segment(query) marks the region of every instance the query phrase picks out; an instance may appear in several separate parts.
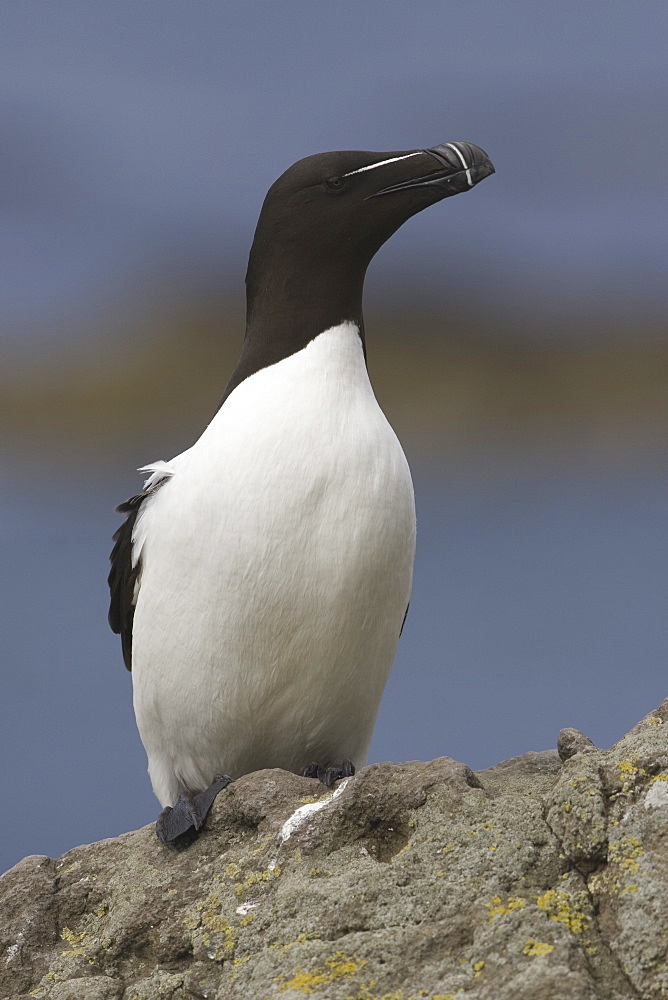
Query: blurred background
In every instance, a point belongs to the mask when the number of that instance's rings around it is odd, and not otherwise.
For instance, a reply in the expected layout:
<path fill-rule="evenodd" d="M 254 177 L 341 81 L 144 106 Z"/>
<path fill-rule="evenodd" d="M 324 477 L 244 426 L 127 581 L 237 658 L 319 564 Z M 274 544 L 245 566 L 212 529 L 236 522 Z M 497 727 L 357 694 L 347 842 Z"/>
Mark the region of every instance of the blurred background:
<path fill-rule="evenodd" d="M 137 467 L 188 448 L 213 414 L 243 340 L 245 262 L 265 190 L 296 158 L 325 149 L 397 150 L 464 138 L 488 149 L 498 172 L 468 196 L 448 200 L 410 221 L 375 258 L 368 277 L 365 308 L 370 372 L 379 399 L 404 444 L 415 478 L 420 539 L 412 604 L 374 736 L 371 760 L 453 757 L 479 769 L 516 754 L 555 746 L 559 727 L 575 726 L 608 747 L 668 693 L 666 680 L 668 341 L 666 326 L 668 243 L 665 4 L 435 0 L 280 0 L 82 0 L 4 0 L 0 8 L 1 151 L 0 461 L 2 831 L 0 869 L 31 853 L 49 854 L 138 827 L 157 815 L 131 707 L 131 680 L 106 621 L 108 553 L 119 518 L 113 506 L 138 490 Z"/>

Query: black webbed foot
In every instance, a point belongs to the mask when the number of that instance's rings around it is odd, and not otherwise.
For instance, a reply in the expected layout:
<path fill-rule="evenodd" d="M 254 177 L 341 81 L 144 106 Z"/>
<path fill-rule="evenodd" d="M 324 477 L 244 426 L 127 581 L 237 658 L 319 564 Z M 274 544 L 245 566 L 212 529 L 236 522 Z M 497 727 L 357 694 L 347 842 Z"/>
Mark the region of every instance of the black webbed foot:
<path fill-rule="evenodd" d="M 311 763 L 304 768 L 301 776 L 318 779 L 328 787 L 332 787 L 333 783 L 342 778 L 352 777 L 355 773 L 355 768 L 352 762 L 345 758 L 342 763 L 341 767 L 332 767 L 324 768 L 315 762 Z"/>
<path fill-rule="evenodd" d="M 182 850 L 194 842 L 197 838 L 209 811 L 218 793 L 234 780 L 228 775 L 216 775 L 208 788 L 193 797 L 189 797 L 181 795 L 173 807 L 166 807 L 161 813 L 156 823 L 156 835 L 163 844 Z"/>

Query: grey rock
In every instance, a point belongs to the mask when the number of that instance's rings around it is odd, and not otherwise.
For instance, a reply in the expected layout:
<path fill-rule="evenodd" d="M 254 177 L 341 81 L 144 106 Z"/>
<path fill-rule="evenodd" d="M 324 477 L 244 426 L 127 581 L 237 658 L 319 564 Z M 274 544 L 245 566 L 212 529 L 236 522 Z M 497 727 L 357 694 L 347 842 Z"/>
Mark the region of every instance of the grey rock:
<path fill-rule="evenodd" d="M 530 753 L 477 773 L 451 759 L 370 766 L 329 792 L 315 782 L 275 769 L 242 777 L 219 796 L 201 839 L 180 854 L 159 844 L 151 827 L 67 852 L 62 858 L 28 857 L 0 879 L 0 996 L 18 1000 L 190 1000 L 295 1000 L 309 994 L 327 1000 L 539 1000 L 648 1000 L 668 994 L 668 699 L 607 752 L 572 738 L 562 744 L 575 752 Z"/>
<path fill-rule="evenodd" d="M 577 753 L 586 753 L 594 751 L 597 749 L 591 740 L 579 730 L 572 728 L 564 728 L 559 733 L 557 743 L 557 748 L 560 759 L 564 761 L 572 757 Z"/>

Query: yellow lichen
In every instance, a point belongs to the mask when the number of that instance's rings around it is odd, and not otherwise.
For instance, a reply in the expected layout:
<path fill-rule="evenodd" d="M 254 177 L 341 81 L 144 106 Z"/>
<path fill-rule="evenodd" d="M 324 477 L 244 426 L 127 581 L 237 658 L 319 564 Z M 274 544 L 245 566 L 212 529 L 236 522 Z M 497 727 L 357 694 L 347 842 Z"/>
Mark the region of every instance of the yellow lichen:
<path fill-rule="evenodd" d="M 518 896 L 516 897 L 509 896 L 505 904 L 498 895 L 493 897 L 492 901 L 486 904 L 488 911 L 488 921 L 492 921 L 495 917 L 503 916 L 518 910 L 523 909 L 526 905 L 526 899 Z"/>
<path fill-rule="evenodd" d="M 564 925 L 575 935 L 581 935 L 587 930 L 588 924 L 586 915 L 574 905 L 573 896 L 568 892 L 564 891 L 548 890 L 546 893 L 536 898 L 536 903 L 541 910 L 547 914 L 550 919 Z"/>
<path fill-rule="evenodd" d="M 546 942 L 541 942 L 531 938 L 527 940 L 523 950 L 523 954 L 531 957 L 550 954 L 554 950 L 554 946 Z"/>
<path fill-rule="evenodd" d="M 646 769 L 636 765 L 630 760 L 622 760 L 616 762 L 622 784 L 622 793 L 629 793 L 636 781 L 644 779 L 647 780 L 653 780 Z"/>
<path fill-rule="evenodd" d="M 638 859 L 642 857 L 645 853 L 639 840 L 635 837 L 626 837 L 619 841 L 611 841 L 608 846 L 608 868 L 602 872 L 591 876 L 589 880 L 589 887 L 592 892 L 598 892 L 604 890 L 611 894 L 639 891 L 637 884 L 623 886 L 624 881 L 631 876 L 645 877 L 646 873 L 642 871 Z"/>
<path fill-rule="evenodd" d="M 81 945 L 88 935 L 86 931 L 76 934 L 67 926 L 61 930 L 60 937 L 70 945 L 69 949 L 62 952 L 62 956 L 80 957 L 85 955 L 85 950 Z"/>
<path fill-rule="evenodd" d="M 637 859 L 645 854 L 639 839 L 633 836 L 624 838 L 620 841 L 616 842 L 611 842 L 608 847 L 608 862 L 618 865 L 621 871 L 636 874 L 640 871 L 640 866 Z"/>
<path fill-rule="evenodd" d="M 232 959 L 231 964 L 231 972 L 230 976 L 231 980 L 237 980 L 241 966 L 251 961 L 252 957 L 251 955 L 244 955 L 244 956 Z"/>
<path fill-rule="evenodd" d="M 253 853 L 257 854 L 265 851 L 273 839 L 272 834 L 266 834 L 261 837 L 259 844 L 253 849 Z"/>
<path fill-rule="evenodd" d="M 30 991 L 28 995 L 40 998 L 42 998 L 46 996 L 45 990 L 49 990 L 53 984 L 67 981 L 67 976 L 63 973 L 59 973 L 51 971 L 42 977 L 42 981 L 38 987 Z"/>
<path fill-rule="evenodd" d="M 474 964 L 473 968 L 474 974 L 474 978 L 478 978 L 481 974 L 485 966 L 485 960 L 480 960 Z"/>
<path fill-rule="evenodd" d="M 295 940 L 282 945 L 278 945 L 281 949 L 283 953 L 286 953 L 295 947 L 304 945 L 310 940 L 319 940 L 318 938 L 304 933 L 301 933 Z"/>
<path fill-rule="evenodd" d="M 343 979 L 352 977 L 366 964 L 366 960 L 356 961 L 342 952 L 339 951 L 325 959 L 324 966 L 312 971 L 297 969 L 292 979 L 280 983 L 279 992 L 283 993 L 289 990 L 306 994 L 311 994 L 328 984 Z"/>
<path fill-rule="evenodd" d="M 309 935 L 302 933 L 294 940 L 287 943 L 283 943 L 279 941 L 274 942 L 267 947 L 270 949 L 275 949 L 279 950 L 283 953 L 286 953 L 295 947 L 303 945 L 310 941 L 319 941 L 321 939 L 314 935 Z"/>
<path fill-rule="evenodd" d="M 192 933 L 193 945 L 205 948 L 210 959 L 218 961 L 223 961 L 233 957 L 236 944 L 236 931 L 229 921 L 222 916 L 222 908 L 223 904 L 219 891 L 214 891 L 187 911 L 183 919 L 184 924 Z"/>
<path fill-rule="evenodd" d="M 625 892 L 638 892 L 638 887 L 636 883 L 626 886 L 622 884 L 628 876 L 639 875 L 644 879 L 648 873 L 641 871 L 638 858 L 642 858 L 645 853 L 641 844 L 637 837 L 625 837 L 621 840 L 612 840 L 608 845 L 608 866 L 606 870 L 589 878 L 589 887 L 592 892 L 598 892 L 605 891 L 613 895 L 620 895 Z"/>
<path fill-rule="evenodd" d="M 282 870 L 277 866 L 272 869 L 267 869 L 261 872 L 254 872 L 250 874 L 242 882 L 235 884 L 235 891 L 238 896 L 243 895 L 245 891 L 261 884 L 266 883 L 275 878 L 279 877 Z"/>
<path fill-rule="evenodd" d="M 239 926 L 245 927 L 249 925 L 253 922 L 254 918 L 254 913 L 249 913 L 245 916 L 239 920 Z"/>

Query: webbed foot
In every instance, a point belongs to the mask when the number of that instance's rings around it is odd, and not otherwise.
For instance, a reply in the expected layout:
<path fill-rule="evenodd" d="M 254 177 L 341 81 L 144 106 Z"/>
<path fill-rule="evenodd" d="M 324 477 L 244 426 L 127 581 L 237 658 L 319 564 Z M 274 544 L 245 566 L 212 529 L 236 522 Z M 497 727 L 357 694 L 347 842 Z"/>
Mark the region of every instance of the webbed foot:
<path fill-rule="evenodd" d="M 182 850 L 194 842 L 197 838 L 217 794 L 234 780 L 229 775 L 216 775 L 208 788 L 192 797 L 181 795 L 173 807 L 165 807 L 156 821 L 156 835 L 163 844 Z"/>
<path fill-rule="evenodd" d="M 331 787 L 339 779 L 353 776 L 355 773 L 355 768 L 352 762 L 345 758 L 342 763 L 341 767 L 332 767 L 324 768 L 315 762 L 311 763 L 304 768 L 301 776 L 317 779 L 324 783 L 327 787 Z"/>

